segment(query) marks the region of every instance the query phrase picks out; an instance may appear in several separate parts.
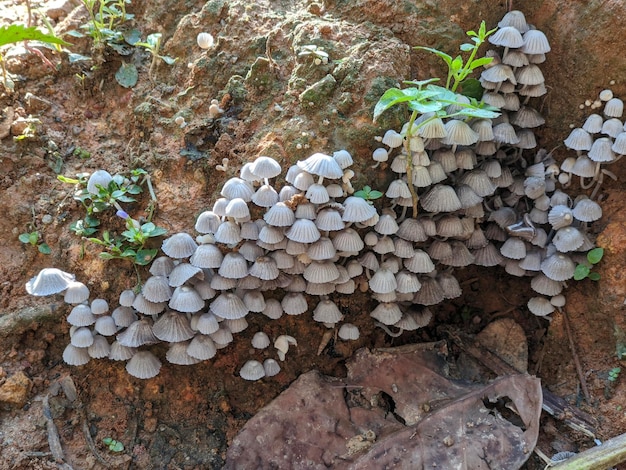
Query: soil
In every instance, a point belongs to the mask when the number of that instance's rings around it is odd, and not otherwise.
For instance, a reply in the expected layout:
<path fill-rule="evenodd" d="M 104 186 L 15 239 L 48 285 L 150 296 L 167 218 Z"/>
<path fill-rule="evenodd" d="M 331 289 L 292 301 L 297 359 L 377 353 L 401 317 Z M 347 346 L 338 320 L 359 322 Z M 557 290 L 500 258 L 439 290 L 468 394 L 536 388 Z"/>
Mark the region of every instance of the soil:
<path fill-rule="evenodd" d="M 170 232 L 191 231 L 198 213 L 211 208 L 224 181 L 237 174 L 241 165 L 265 153 L 288 165 L 317 151 L 331 152 L 347 147 L 356 159 L 354 187 L 373 181 L 383 187 L 385 173 L 369 168 L 373 137 L 399 122 L 397 116 L 374 126 L 370 111 L 382 92 L 403 78 L 441 74 L 434 64 L 410 51 L 409 45 L 427 44 L 444 50 L 482 17 L 493 26 L 507 9 L 503 3 L 491 12 L 426 3 L 399 16 L 374 2 L 236 1 L 147 2 L 135 0 L 127 7 L 136 17 L 124 27 L 163 33 L 162 53 L 179 59 L 172 67 L 161 60 L 150 78 L 151 55 L 138 49 L 123 57 L 108 48 L 95 50 L 91 38 L 69 38 L 71 51 L 92 57 L 91 61 L 71 63 L 67 54 L 36 46 L 54 67 L 50 68 L 37 55 L 15 48 L 3 48 L 7 68 L 15 79 L 15 90 L 0 92 L 0 239 L 0 391 L 8 394 L 0 404 L 0 470 L 60 468 L 51 456 L 44 397 L 49 396 L 49 406 L 67 464 L 75 468 L 201 469 L 222 467 L 229 444 L 249 418 L 289 386 L 302 373 L 315 369 L 332 376 L 346 376 L 345 361 L 361 348 L 386 347 L 439 340 L 443 324 L 476 334 L 497 318 L 510 318 L 523 328 L 529 349 L 529 372 L 538 376 L 549 390 L 593 416 L 597 422 L 596 437 L 602 441 L 626 432 L 626 386 L 623 380 L 609 381 L 609 370 L 621 366 L 615 351 L 626 344 L 623 311 L 626 287 L 621 271 L 626 253 L 624 203 L 626 170 L 616 169 L 618 181 L 607 180 L 601 195 L 604 217 L 591 228 L 608 254 L 598 269 L 603 280 L 572 283 L 567 290 L 567 311 L 573 343 L 592 401 L 587 402 L 581 389 L 563 314 L 554 314 L 550 321 L 531 315 L 525 305 L 532 295 L 528 280 L 507 276 L 502 269 L 468 268 L 457 270 L 464 296 L 437 306 L 430 326 L 392 339 L 363 314 L 376 304 L 364 293 L 335 299 L 347 320 L 360 327 L 360 339 L 347 343 L 333 338 L 320 354 L 318 348 L 326 329 L 302 315 L 271 320 L 257 316 L 249 319 L 250 326 L 213 359 L 193 366 L 164 365 L 156 378 L 144 381 L 128 376 L 122 363 L 94 360 L 79 368 L 66 365 L 61 357 L 69 338 L 68 309 L 60 297 L 28 297 L 23 285 L 41 269 L 54 266 L 71 273 L 90 287 L 91 298 L 102 297 L 114 303 L 121 290 L 134 288 L 148 271 L 123 260 L 100 260 L 98 245 L 81 241 L 68 227 L 85 212 L 73 198 L 74 187 L 56 178 L 104 168 L 112 174 L 142 167 L 149 173 L 159 202 L 154 222 Z M 597 71 L 598 83 L 583 78 L 554 91 L 544 103 L 548 125 L 538 131 L 542 147 L 553 149 L 566 137 L 567 123 L 580 121 L 582 112 L 577 105 L 607 85 Z M 243 381 L 237 373 L 246 359 L 271 357 L 250 347 L 251 336 L 262 328 L 272 338 L 285 333 L 298 339 L 298 346 L 291 348 L 278 376 L 254 382 Z M 595 445 L 588 437 L 570 430 L 562 422 L 544 414 L 538 447 L 549 455 L 563 450 L 580 451 Z M 333 58 L 342 57 L 342 92 L 307 88 L 328 76 L 332 66 L 316 66 L 296 54 L 299 46 L 324 43 Z M 87 21 L 86 11 L 71 2 L 31 2 L 32 11 L 44 11 L 59 33 L 76 29 Z M 557 10 L 569 18 L 577 7 L 561 2 L 530 2 L 528 15 L 538 26 L 547 25 Z M 139 82 L 132 88 L 121 87 L 114 76 L 122 63 L 134 63 L 139 71 Z M 24 20 L 29 16 L 24 6 L 0 2 L 0 25 Z M 18 240 L 19 233 L 38 231 L 52 251 L 48 255 Z M 215 35 L 217 46 L 204 52 L 196 45 L 196 35 L 204 30 Z M 148 195 L 143 194 L 138 201 L 124 207 L 136 217 L 147 216 Z M 592 60 L 614 65 L 609 46 L 594 35 L 600 55 Z M 103 214 L 102 225 L 113 231 L 124 230 L 121 219 Z M 60 387 L 71 379 L 79 397 L 72 402 Z M 561 55 L 546 67 L 546 79 L 555 81 Z M 126 448 L 117 454 L 105 447 L 105 437 L 120 441 Z M 208 119 L 212 99 L 225 110 L 219 120 Z M 474 380 L 489 380 L 495 376 L 473 364 Z M 534 454 L 524 468 L 541 469 L 545 464 Z M 470 361 L 452 345 L 449 361 Z M 555 51 L 565 49 L 564 31 L 553 40 Z M 24 119 L 32 121 L 32 133 L 24 132 Z M 166 347 L 156 347 L 153 352 L 164 359 Z M 178 116 L 187 120 L 183 129 L 174 121 Z M 557 159 L 565 158 L 565 149 L 554 152 Z"/>

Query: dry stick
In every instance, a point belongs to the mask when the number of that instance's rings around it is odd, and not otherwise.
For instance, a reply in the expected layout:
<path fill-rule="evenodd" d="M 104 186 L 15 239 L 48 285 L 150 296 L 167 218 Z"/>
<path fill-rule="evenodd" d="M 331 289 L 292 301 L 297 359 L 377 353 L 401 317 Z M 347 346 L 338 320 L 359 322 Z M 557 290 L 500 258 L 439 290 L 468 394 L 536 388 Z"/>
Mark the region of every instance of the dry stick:
<path fill-rule="evenodd" d="M 64 455 L 59 436 L 58 431 L 53 419 L 49 403 L 49 396 L 45 395 L 43 399 L 43 415 L 46 421 L 46 425 L 49 445 L 52 456 L 59 466 L 61 468 L 65 470 L 72 470 L 72 467 L 65 462 Z"/>
<path fill-rule="evenodd" d="M 586 400 L 589 405 L 591 405 L 591 398 L 587 386 L 586 382 L 579 359 L 575 347 L 567 314 L 564 308 L 558 309 L 563 315 L 565 328 L 567 333 L 568 338 L 571 351 L 581 386 Z"/>
<path fill-rule="evenodd" d="M 594 419 L 589 415 L 570 405 L 563 399 L 542 386 L 543 398 L 542 408 L 553 417 L 564 422 L 567 426 L 592 438 L 595 438 L 595 426 Z M 455 344 L 468 354 L 473 357 L 495 373 L 499 375 L 513 375 L 521 373 L 498 356 L 480 345 L 473 338 L 468 335 L 450 328 L 443 328 L 442 332 L 448 336 Z"/>
<path fill-rule="evenodd" d="M 565 461 L 550 467 L 555 470 L 602 470 L 613 467 L 613 466 L 626 461 L 626 434 L 622 434 L 605 442 L 601 445 L 590 449 L 571 457 Z"/>

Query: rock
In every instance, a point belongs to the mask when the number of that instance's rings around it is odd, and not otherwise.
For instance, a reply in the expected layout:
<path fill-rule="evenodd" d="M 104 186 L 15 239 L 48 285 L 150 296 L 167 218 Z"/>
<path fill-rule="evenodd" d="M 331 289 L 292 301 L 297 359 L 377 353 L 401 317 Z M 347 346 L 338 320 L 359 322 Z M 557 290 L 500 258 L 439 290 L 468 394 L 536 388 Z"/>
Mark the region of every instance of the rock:
<path fill-rule="evenodd" d="M 13 121 L 14 117 L 14 110 L 12 106 L 7 106 L 2 112 L 0 116 L 0 140 L 6 138 L 10 133 L 11 125 Z"/>
<path fill-rule="evenodd" d="M 20 408 L 25 405 L 28 399 L 28 396 L 32 387 L 32 382 L 24 373 L 20 371 L 9 377 L 0 388 L 0 402 L 6 403 Z"/>

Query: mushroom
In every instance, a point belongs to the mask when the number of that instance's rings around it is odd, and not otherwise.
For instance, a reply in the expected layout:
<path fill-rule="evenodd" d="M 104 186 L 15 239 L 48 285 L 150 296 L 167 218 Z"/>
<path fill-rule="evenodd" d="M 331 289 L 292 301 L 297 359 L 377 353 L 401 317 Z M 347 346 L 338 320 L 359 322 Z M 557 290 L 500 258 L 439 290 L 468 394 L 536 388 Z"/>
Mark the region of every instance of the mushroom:
<path fill-rule="evenodd" d="M 155 377 L 159 372 L 161 367 L 161 363 L 157 357 L 149 351 L 137 351 L 126 365 L 126 369 L 129 374 L 140 379 L 147 379 Z"/>

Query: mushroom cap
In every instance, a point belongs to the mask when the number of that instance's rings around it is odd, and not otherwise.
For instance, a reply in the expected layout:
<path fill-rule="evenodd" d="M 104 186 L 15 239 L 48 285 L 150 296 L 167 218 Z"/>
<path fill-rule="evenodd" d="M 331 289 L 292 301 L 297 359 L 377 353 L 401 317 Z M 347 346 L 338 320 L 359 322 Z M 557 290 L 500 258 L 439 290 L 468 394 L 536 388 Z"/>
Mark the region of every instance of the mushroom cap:
<path fill-rule="evenodd" d="M 370 313 L 370 316 L 382 323 L 386 325 L 392 325 L 399 321 L 402 316 L 402 312 L 399 307 L 395 302 L 385 302 L 383 303 L 379 303 L 377 307 Z"/>
<path fill-rule="evenodd" d="M 419 274 L 420 273 L 429 273 L 433 271 L 435 267 L 430 257 L 427 253 L 422 250 L 416 249 L 413 256 L 410 258 L 403 260 L 404 267 L 411 272 Z"/>
<path fill-rule="evenodd" d="M 137 351 L 126 365 L 126 369 L 129 374 L 140 379 L 147 379 L 155 377 L 159 373 L 161 366 L 160 360 L 153 354 L 149 351 Z"/>
<path fill-rule="evenodd" d="M 71 332 L 71 344 L 75 346 L 75 347 L 84 348 L 91 346 L 93 343 L 93 332 L 87 327 L 75 327 Z"/>
<path fill-rule="evenodd" d="M 343 316 L 340 311 L 336 304 L 332 301 L 328 299 L 325 299 L 320 301 L 313 311 L 313 319 L 318 322 L 325 323 L 333 324 L 337 323 L 343 319 Z"/>
<path fill-rule="evenodd" d="M 283 309 L 280 302 L 276 299 L 271 298 L 266 300 L 266 305 L 265 309 L 261 312 L 266 316 L 271 319 L 277 319 L 281 317 L 283 313 Z"/>
<path fill-rule="evenodd" d="M 182 285 L 193 278 L 202 280 L 204 277 L 204 273 L 202 269 L 198 267 L 185 262 L 180 262 L 182 263 L 177 264 L 169 275 L 168 282 L 171 287 L 177 287 Z M 145 300 L 149 300 L 147 296 Z"/>
<path fill-rule="evenodd" d="M 91 174 L 87 182 L 86 188 L 89 193 L 93 195 L 97 195 L 99 191 L 97 186 L 100 186 L 106 189 L 110 183 L 113 179 L 111 174 L 105 170 L 97 170 Z"/>
<path fill-rule="evenodd" d="M 210 308 L 215 314 L 225 319 L 236 319 L 245 317 L 249 310 L 241 299 L 233 293 L 225 292 L 221 294 L 211 303 Z"/>
<path fill-rule="evenodd" d="M 265 299 L 262 292 L 255 290 L 251 290 L 245 292 L 242 299 L 249 311 L 258 313 L 263 311 L 265 309 L 266 305 Z"/>
<path fill-rule="evenodd" d="M 387 150 L 381 147 L 382 148 L 378 148 L 373 151 L 372 156 L 373 160 L 377 162 L 385 162 L 387 161 L 389 157 L 388 152 Z"/>
<path fill-rule="evenodd" d="M 592 222 L 598 220 L 602 217 L 602 209 L 600 205 L 596 202 L 586 197 L 578 199 L 572 210 L 573 216 L 578 220 L 584 222 Z"/>
<path fill-rule="evenodd" d="M 161 256 L 154 259 L 149 270 L 152 275 L 169 276 L 174 267 L 174 261 L 170 257 L 166 256 Z"/>
<path fill-rule="evenodd" d="M 71 282 L 75 280 L 75 276 L 73 274 L 67 273 L 56 268 L 44 268 L 34 277 L 27 282 L 25 287 L 28 294 L 35 296 L 46 296 L 58 293 L 63 291 L 69 287 Z"/>
<path fill-rule="evenodd" d="M 534 297 L 528 300 L 527 306 L 531 313 L 538 316 L 545 316 L 553 312 L 555 308 L 550 302 L 550 300 L 544 297 Z"/>
<path fill-rule="evenodd" d="M 153 344 L 159 341 L 152 331 L 152 322 L 147 319 L 142 319 L 134 322 L 125 330 L 117 334 L 117 340 L 121 345 L 129 347 L 137 347 L 148 344 Z"/>
<path fill-rule="evenodd" d="M 68 324 L 75 326 L 89 326 L 95 323 L 96 319 L 92 312 L 90 306 L 83 304 L 77 304 L 71 311 L 67 318 Z"/>
<path fill-rule="evenodd" d="M 203 234 L 211 233 L 215 233 L 221 221 L 218 215 L 211 211 L 205 211 L 200 214 L 196 220 L 195 226 L 195 230 Z"/>
<path fill-rule="evenodd" d="M 299 168 L 310 174 L 317 175 L 324 178 L 335 179 L 340 179 L 343 175 L 343 170 L 337 161 L 331 156 L 321 153 L 315 153 L 303 161 L 298 161 L 297 164 Z"/>
<path fill-rule="evenodd" d="M 142 288 L 141 292 L 146 300 L 157 303 L 160 302 L 165 302 L 170 300 L 173 292 L 167 277 L 163 276 L 152 276 L 147 279 Z"/>
<path fill-rule="evenodd" d="M 564 144 L 569 148 L 574 150 L 578 150 L 585 151 L 590 150 L 593 142 L 591 135 L 585 129 L 581 128 L 574 128 L 570 133 L 568 137 L 564 140 Z"/>
<path fill-rule="evenodd" d="M 131 289 L 126 289 L 121 292 L 119 298 L 119 302 L 120 306 L 125 307 L 131 307 L 133 301 L 135 297 L 135 292 Z"/>
<path fill-rule="evenodd" d="M 474 256 L 476 265 L 489 267 L 498 265 L 502 263 L 504 259 L 499 251 L 492 242 L 482 247 L 478 248 L 473 251 Z"/>
<path fill-rule="evenodd" d="M 64 295 L 64 299 L 65 303 L 72 304 L 79 304 L 88 300 L 90 292 L 87 286 L 81 282 L 77 281 L 70 281 Z"/>
<path fill-rule="evenodd" d="M 337 210 L 333 208 L 327 208 L 319 211 L 316 218 L 314 222 L 318 229 L 322 231 L 336 231 L 341 230 L 345 227 L 345 223 L 343 222 L 341 213 Z"/>
<path fill-rule="evenodd" d="M 253 276 L 262 280 L 272 280 L 277 278 L 280 273 L 275 260 L 268 256 L 262 256 L 257 258 L 249 270 L 249 274 Z"/>
<path fill-rule="evenodd" d="M 221 265 L 218 271 L 218 274 L 228 279 L 242 279 L 248 275 L 249 269 L 246 259 L 238 252 L 230 252 L 225 255 Z"/>
<path fill-rule="evenodd" d="M 239 333 L 243 331 L 248 328 L 249 324 L 245 318 L 240 318 L 238 319 L 227 319 L 223 320 L 222 325 L 223 326 L 227 327 L 229 331 L 233 334 Z"/>
<path fill-rule="evenodd" d="M 219 268 L 223 260 L 224 256 L 221 251 L 216 245 L 210 244 L 203 244 L 198 247 L 190 258 L 188 263 L 191 265 L 198 268 Z"/>
<path fill-rule="evenodd" d="M 337 251 L 349 253 L 359 253 L 364 247 L 364 243 L 358 232 L 351 228 L 345 228 L 337 232 L 337 233 L 332 240 Z"/>
<path fill-rule="evenodd" d="M 321 236 L 319 231 L 315 224 L 312 220 L 304 219 L 297 219 L 294 223 L 285 233 L 285 236 L 290 240 L 302 243 L 312 243 L 318 240 Z"/>
<path fill-rule="evenodd" d="M 281 370 L 280 366 L 277 361 L 271 358 L 264 359 L 263 366 L 266 378 L 267 377 L 271 377 L 277 375 L 280 371 Z"/>
<path fill-rule="evenodd" d="M 594 177 L 595 173 L 596 166 L 592 160 L 588 156 L 583 154 L 577 157 L 575 162 L 571 170 L 571 173 L 577 176 L 584 177 Z"/>
<path fill-rule="evenodd" d="M 82 348 L 77 347 L 69 343 L 64 350 L 62 355 L 64 362 L 70 365 L 75 366 L 79 366 L 87 364 L 91 358 L 86 347 Z"/>
<path fill-rule="evenodd" d="M 199 294 L 194 288 L 187 286 L 178 286 L 174 291 L 168 305 L 170 308 L 179 312 L 188 313 L 192 313 L 201 310 L 204 306 L 204 301 Z"/>
<path fill-rule="evenodd" d="M 601 132 L 602 126 L 604 121 L 602 116 L 594 113 L 588 116 L 583 124 L 582 128 L 590 134 L 595 134 Z"/>
<path fill-rule="evenodd" d="M 510 123 L 517 126 L 521 128 L 534 128 L 542 125 L 545 123 L 545 119 L 543 117 L 538 111 L 533 108 L 529 106 L 521 106 L 518 110 L 512 113 L 510 117 Z M 518 135 L 519 138 L 519 132 Z"/>
<path fill-rule="evenodd" d="M 254 193 L 254 189 L 250 183 L 240 178 L 234 177 L 226 181 L 222 187 L 220 194 L 229 200 L 240 198 L 247 202 L 251 200 Z"/>
<path fill-rule="evenodd" d="M 501 28 L 511 26 L 515 27 L 522 34 L 528 31 L 529 27 L 527 23 L 524 15 L 522 11 L 516 10 L 509 10 L 503 17 L 497 25 Z"/>
<path fill-rule="evenodd" d="M 420 203 L 425 210 L 432 213 L 451 212 L 461 209 L 461 203 L 453 187 L 441 184 L 436 184 L 426 193 L 420 198 Z"/>
<path fill-rule="evenodd" d="M 459 183 L 468 185 L 479 197 L 486 197 L 492 195 L 497 188 L 487 174 L 485 170 L 477 169 L 472 170 L 464 173 L 462 177 L 459 179 Z M 444 212 L 450 212 L 453 210 L 448 210 Z M 460 207 L 460 200 L 459 205 Z"/>
<path fill-rule="evenodd" d="M 609 136 L 615 139 L 619 134 L 623 132 L 623 124 L 621 120 L 616 118 L 612 118 L 605 120 L 602 126 L 601 133 Z"/>
<path fill-rule="evenodd" d="M 168 302 L 159 302 L 157 303 L 148 301 L 141 293 L 137 294 L 133 302 L 132 308 L 141 313 L 145 315 L 156 315 L 164 310 Z"/>
<path fill-rule="evenodd" d="M 137 352 L 136 348 L 132 348 L 121 345 L 118 341 L 114 341 L 110 346 L 108 358 L 115 361 L 126 361 L 132 358 L 133 355 Z"/>
<path fill-rule="evenodd" d="M 205 312 L 207 313 L 197 314 L 192 317 L 191 327 L 197 330 L 203 335 L 209 335 L 215 333 L 219 328 L 219 324 L 217 318 L 214 313 L 210 312 Z"/>
<path fill-rule="evenodd" d="M 239 198 L 235 198 L 230 200 L 226 206 L 225 211 L 225 215 L 228 217 L 232 217 L 238 219 L 244 219 L 250 217 L 250 212 L 247 203 L 243 199 Z M 276 194 L 276 201 L 278 198 Z"/>
<path fill-rule="evenodd" d="M 111 316 L 114 320 L 117 327 L 122 328 L 128 327 L 134 322 L 138 320 L 138 318 L 133 308 L 125 306 L 121 306 L 113 310 Z"/>
<path fill-rule="evenodd" d="M 187 346 L 186 352 L 190 356 L 199 360 L 207 360 L 213 358 L 216 354 L 217 349 L 213 341 L 210 336 L 203 334 L 196 334 Z"/>
<path fill-rule="evenodd" d="M 517 84 L 516 78 L 512 68 L 508 65 L 504 64 L 496 64 L 484 70 L 481 73 L 481 79 L 489 82 L 498 83 L 508 81 L 515 85 Z"/>
<path fill-rule="evenodd" d="M 114 319 L 110 316 L 105 315 L 97 318 L 95 323 L 94 328 L 96 332 L 103 336 L 111 336 L 117 333 L 118 329 Z"/>
<path fill-rule="evenodd" d="M 255 333 L 251 341 L 252 346 L 256 349 L 264 349 L 268 347 L 271 343 L 270 339 L 267 334 L 261 331 L 256 333 Z"/>
<path fill-rule="evenodd" d="M 575 264 L 570 257 L 562 253 L 557 252 L 544 259 L 541 264 L 541 271 L 549 278 L 556 281 L 564 281 L 573 277 L 575 269 Z"/>
<path fill-rule="evenodd" d="M 260 178 L 272 178 L 279 175 L 282 171 L 281 166 L 277 161 L 270 157 L 264 156 L 258 156 L 252 163 L 250 169 L 251 173 L 256 176 Z"/>
<path fill-rule="evenodd" d="M 530 29 L 523 34 L 524 43 L 521 47 L 520 50 L 526 54 L 544 54 L 550 52 L 551 48 L 549 44 L 548 40 L 546 36 L 542 31 L 534 29 Z"/>
<path fill-rule="evenodd" d="M 333 282 L 338 278 L 340 274 L 335 263 L 329 260 L 325 260 L 323 261 L 312 261 L 304 270 L 303 276 L 308 282 L 317 284 Z"/>
<path fill-rule="evenodd" d="M 173 310 L 169 310 L 159 317 L 152 327 L 152 331 L 156 337 L 162 341 L 166 341 L 172 343 L 183 341 L 193 338 L 194 332 L 191 328 L 187 316 Z"/>
<path fill-rule="evenodd" d="M 581 232 L 576 227 L 568 226 L 557 230 L 552 240 L 552 242 L 559 251 L 564 253 L 577 250 L 584 244 L 584 238 Z"/>
<path fill-rule="evenodd" d="M 503 26 L 498 29 L 495 33 L 488 37 L 488 41 L 492 44 L 508 48 L 520 48 L 524 43 L 524 39 L 521 33 L 518 29 L 513 26 Z"/>
<path fill-rule="evenodd" d="M 179 259 L 190 257 L 194 252 L 198 246 L 192 236 L 184 232 L 174 234 L 162 242 L 162 251 L 168 256 L 172 258 Z"/>
<path fill-rule="evenodd" d="M 241 367 L 239 374 L 244 380 L 255 381 L 265 377 L 265 371 L 262 363 L 256 360 L 249 360 Z"/>
<path fill-rule="evenodd" d="M 603 163 L 612 161 L 616 159 L 616 156 L 611 147 L 613 142 L 610 138 L 606 137 L 600 137 L 595 140 L 592 145 L 588 153 L 588 157 L 593 161 Z"/>
<path fill-rule="evenodd" d="M 621 155 L 625 155 L 626 153 L 626 131 L 619 133 L 615 138 L 615 140 L 613 143 L 612 147 L 611 147 L 614 152 Z"/>
<path fill-rule="evenodd" d="M 213 340 L 215 344 L 217 349 L 224 347 L 232 342 L 233 338 L 232 333 L 226 325 L 222 326 L 216 331 L 210 335 L 211 339 Z"/>
<path fill-rule="evenodd" d="M 258 188 L 252 197 L 252 202 L 257 206 L 266 208 L 271 207 L 278 202 L 280 199 L 279 195 L 275 189 L 270 185 L 264 184 Z"/>
<path fill-rule="evenodd" d="M 283 202 L 278 202 L 271 206 L 268 211 L 264 214 L 263 219 L 270 225 L 277 227 L 287 227 L 292 225 L 295 221 L 295 215 L 292 209 Z"/>
<path fill-rule="evenodd" d="M 624 105 L 622 100 L 618 98 L 612 98 L 607 101 L 604 108 L 604 112 L 605 116 L 610 117 L 620 118 L 623 113 L 623 109 Z"/>
<path fill-rule="evenodd" d="M 353 159 L 350 153 L 347 150 L 344 149 L 333 152 L 333 157 L 340 167 L 344 170 L 353 164 Z"/>
<path fill-rule="evenodd" d="M 316 204 L 324 204 L 330 201 L 330 196 L 328 191 L 324 185 L 315 183 L 310 185 L 305 194 L 305 196 L 311 203 Z"/>
<path fill-rule="evenodd" d="M 190 365 L 197 364 L 200 360 L 188 354 L 188 347 L 190 343 L 189 341 L 184 341 L 182 342 L 176 342 L 172 343 L 166 353 L 166 357 L 167 361 L 173 364 L 182 365 Z"/>
<path fill-rule="evenodd" d="M 509 237 L 500 248 L 501 254 L 507 258 L 516 260 L 520 260 L 526 257 L 526 246 L 525 242 L 521 239 L 516 237 Z"/>
<path fill-rule="evenodd" d="M 376 210 L 374 206 L 369 204 L 365 199 L 353 196 L 348 196 L 343 203 L 344 209 L 342 220 L 349 223 L 358 223 L 363 222 L 375 216 L 376 214 Z"/>

